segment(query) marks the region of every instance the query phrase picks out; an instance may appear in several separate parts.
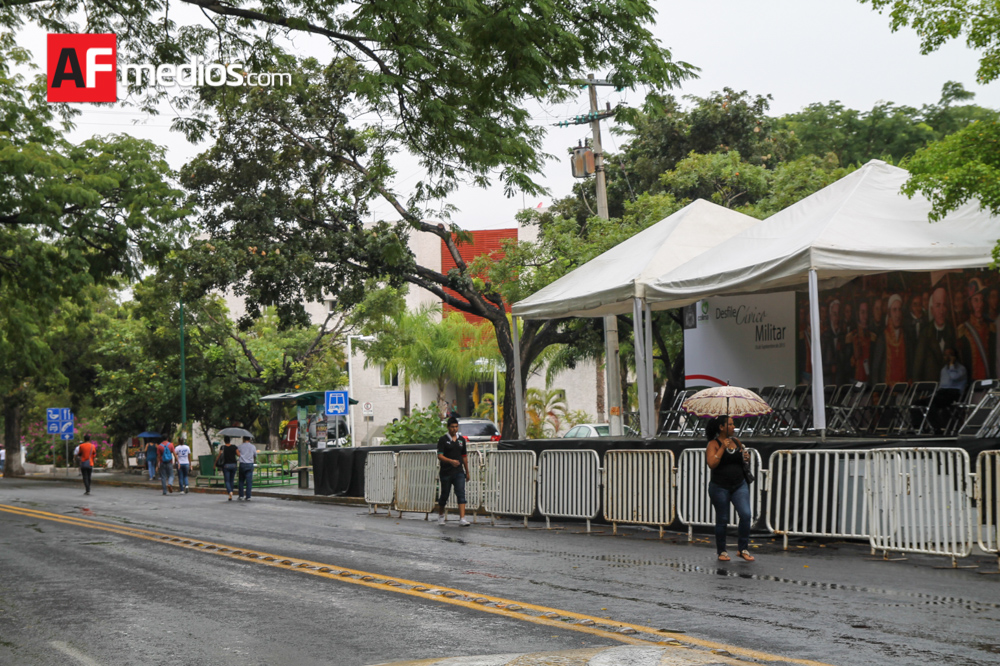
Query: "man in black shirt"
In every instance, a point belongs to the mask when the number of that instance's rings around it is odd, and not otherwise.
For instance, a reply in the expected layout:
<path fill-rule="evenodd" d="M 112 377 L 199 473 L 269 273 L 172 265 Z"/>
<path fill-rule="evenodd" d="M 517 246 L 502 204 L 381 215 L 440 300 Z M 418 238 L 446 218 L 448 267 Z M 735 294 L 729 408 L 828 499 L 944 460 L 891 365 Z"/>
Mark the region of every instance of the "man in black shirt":
<path fill-rule="evenodd" d="M 440 438 L 437 445 L 437 457 L 440 463 L 440 471 L 441 495 L 439 499 L 439 508 L 438 525 L 444 525 L 446 520 L 445 515 L 445 506 L 448 501 L 452 487 L 454 487 L 460 518 L 459 525 L 464 527 L 471 524 L 465 518 L 466 503 L 465 490 L 465 485 L 469 475 L 467 459 L 467 440 L 458 434 L 458 420 L 454 417 L 450 417 L 447 422 L 448 433 Z"/>

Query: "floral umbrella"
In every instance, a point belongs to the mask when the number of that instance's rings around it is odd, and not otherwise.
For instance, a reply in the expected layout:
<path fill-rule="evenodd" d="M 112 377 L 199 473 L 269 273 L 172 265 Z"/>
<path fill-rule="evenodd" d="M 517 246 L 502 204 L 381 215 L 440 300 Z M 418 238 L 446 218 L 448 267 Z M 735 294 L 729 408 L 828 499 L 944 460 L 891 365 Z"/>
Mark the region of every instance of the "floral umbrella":
<path fill-rule="evenodd" d="M 762 415 L 770 413 L 772 409 L 760 396 L 753 392 L 743 388 L 731 386 L 721 386 L 701 390 L 683 402 L 681 407 L 686 412 L 701 417 L 711 417 L 727 415 L 737 418 Z"/>

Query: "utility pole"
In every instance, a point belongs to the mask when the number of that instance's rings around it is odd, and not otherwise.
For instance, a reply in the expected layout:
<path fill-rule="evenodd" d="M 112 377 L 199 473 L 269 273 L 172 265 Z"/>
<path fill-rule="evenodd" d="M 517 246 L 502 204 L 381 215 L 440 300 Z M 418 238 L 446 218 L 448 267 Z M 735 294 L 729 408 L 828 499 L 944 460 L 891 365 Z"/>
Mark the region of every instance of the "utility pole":
<path fill-rule="evenodd" d="M 179 301 L 179 317 L 180 339 L 180 370 L 181 396 L 181 441 L 186 443 L 186 424 L 187 418 L 186 395 L 185 341 L 185 331 L 184 314 L 183 297 Z"/>
<path fill-rule="evenodd" d="M 615 315 L 604 316 L 607 401 L 611 436 L 623 436 L 622 399 L 617 319 Z M 593 141 L 598 216 L 605 220 L 609 219 L 606 184 L 600 128 L 600 119 L 598 115 L 598 104 L 596 87 L 598 83 L 592 73 L 588 75 L 588 83 Z"/>

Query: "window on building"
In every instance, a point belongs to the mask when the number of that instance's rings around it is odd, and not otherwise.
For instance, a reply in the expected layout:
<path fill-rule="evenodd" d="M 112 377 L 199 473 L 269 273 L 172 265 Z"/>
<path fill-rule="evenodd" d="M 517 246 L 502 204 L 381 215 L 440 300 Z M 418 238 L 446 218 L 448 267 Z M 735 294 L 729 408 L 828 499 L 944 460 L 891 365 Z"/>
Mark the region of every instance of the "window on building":
<path fill-rule="evenodd" d="M 389 372 L 384 365 L 380 364 L 379 369 L 379 373 L 380 381 L 379 386 L 384 387 L 397 387 L 399 384 L 399 379 L 398 372 Z"/>

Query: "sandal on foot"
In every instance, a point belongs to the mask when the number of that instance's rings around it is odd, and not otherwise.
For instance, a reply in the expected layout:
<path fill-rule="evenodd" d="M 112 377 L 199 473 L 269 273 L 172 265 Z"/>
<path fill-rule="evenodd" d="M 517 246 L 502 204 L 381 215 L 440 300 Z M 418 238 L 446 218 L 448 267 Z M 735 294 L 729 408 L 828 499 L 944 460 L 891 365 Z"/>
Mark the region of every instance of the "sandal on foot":
<path fill-rule="evenodd" d="M 752 562 L 756 559 L 752 556 L 748 550 L 742 550 L 737 554 L 746 561 Z"/>
<path fill-rule="evenodd" d="M 730 557 L 726 551 L 719 553 L 718 558 L 719 561 L 730 561 Z"/>

